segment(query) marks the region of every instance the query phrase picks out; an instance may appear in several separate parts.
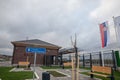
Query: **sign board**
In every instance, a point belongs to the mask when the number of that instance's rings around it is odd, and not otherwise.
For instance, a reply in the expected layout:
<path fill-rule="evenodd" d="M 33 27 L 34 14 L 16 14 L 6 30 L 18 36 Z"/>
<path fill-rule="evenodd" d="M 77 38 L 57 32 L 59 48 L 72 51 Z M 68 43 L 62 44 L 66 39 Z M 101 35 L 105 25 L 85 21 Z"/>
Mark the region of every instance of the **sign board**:
<path fill-rule="evenodd" d="M 46 52 L 46 48 L 39 48 L 27 47 L 26 49 L 26 53 L 36 53 L 45 54 Z"/>
<path fill-rule="evenodd" d="M 26 49 L 26 53 L 35 53 L 34 56 L 34 62 L 33 75 L 33 80 L 34 80 L 35 76 L 34 77 L 35 72 L 36 60 L 36 53 L 43 54 L 47 53 L 46 52 L 46 48 L 39 48 L 31 47 L 27 47 Z"/>

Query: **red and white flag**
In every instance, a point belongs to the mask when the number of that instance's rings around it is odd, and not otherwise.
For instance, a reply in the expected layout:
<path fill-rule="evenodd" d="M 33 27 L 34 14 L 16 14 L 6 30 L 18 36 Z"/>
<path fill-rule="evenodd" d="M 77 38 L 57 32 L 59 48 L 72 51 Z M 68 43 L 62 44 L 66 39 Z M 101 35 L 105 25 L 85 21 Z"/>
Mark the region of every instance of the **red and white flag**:
<path fill-rule="evenodd" d="M 104 22 L 99 25 L 100 29 L 101 39 L 102 44 L 102 48 L 106 47 L 107 46 L 108 36 L 108 22 Z"/>

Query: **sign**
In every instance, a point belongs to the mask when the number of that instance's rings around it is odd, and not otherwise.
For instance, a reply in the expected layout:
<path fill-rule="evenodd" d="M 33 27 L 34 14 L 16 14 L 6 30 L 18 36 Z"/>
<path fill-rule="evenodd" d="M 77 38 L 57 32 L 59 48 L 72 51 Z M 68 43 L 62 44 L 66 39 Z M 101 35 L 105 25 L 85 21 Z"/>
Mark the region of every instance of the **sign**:
<path fill-rule="evenodd" d="M 34 56 L 34 62 L 33 75 L 33 80 L 34 80 L 35 76 L 34 77 L 35 72 L 36 62 L 36 53 L 45 54 L 46 52 L 46 48 L 39 48 L 27 47 L 26 49 L 26 53 L 35 53 Z"/>
<path fill-rule="evenodd" d="M 46 52 L 46 48 L 39 48 L 27 47 L 26 49 L 26 53 L 38 53 L 45 54 Z"/>

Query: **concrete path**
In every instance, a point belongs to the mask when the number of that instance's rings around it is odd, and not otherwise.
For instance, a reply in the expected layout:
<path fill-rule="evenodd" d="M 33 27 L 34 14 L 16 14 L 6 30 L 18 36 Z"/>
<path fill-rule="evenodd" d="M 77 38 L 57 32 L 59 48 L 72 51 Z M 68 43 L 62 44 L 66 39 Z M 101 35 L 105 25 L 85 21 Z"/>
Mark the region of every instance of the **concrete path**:
<path fill-rule="evenodd" d="M 54 69 L 54 70 L 64 74 L 68 76 L 64 77 L 55 77 L 51 75 L 50 76 L 50 80 L 72 80 L 71 75 L 71 70 L 69 69 Z M 37 67 L 36 66 L 35 70 L 39 77 L 39 79 L 37 80 L 42 80 L 42 73 L 47 71 L 42 69 L 43 68 Z M 80 74 L 79 76 L 79 80 L 101 80 L 99 79 L 92 79 L 88 76 Z M 85 70 L 80 70 L 83 72 Z"/>

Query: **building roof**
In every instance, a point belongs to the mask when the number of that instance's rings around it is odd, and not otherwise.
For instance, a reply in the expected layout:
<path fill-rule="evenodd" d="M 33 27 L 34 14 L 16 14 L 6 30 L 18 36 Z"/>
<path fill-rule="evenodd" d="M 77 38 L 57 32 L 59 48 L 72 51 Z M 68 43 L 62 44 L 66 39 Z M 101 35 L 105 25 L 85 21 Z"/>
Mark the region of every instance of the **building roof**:
<path fill-rule="evenodd" d="M 28 40 L 16 41 L 10 42 L 15 45 L 18 44 L 28 45 L 33 46 L 38 46 L 39 48 L 39 46 L 43 47 L 47 47 L 51 48 L 49 47 L 53 48 L 57 48 L 58 49 L 62 47 L 46 42 L 38 39 L 30 39 L 32 40 Z"/>

